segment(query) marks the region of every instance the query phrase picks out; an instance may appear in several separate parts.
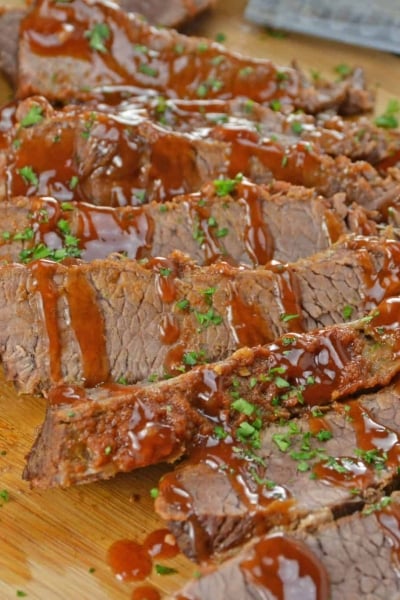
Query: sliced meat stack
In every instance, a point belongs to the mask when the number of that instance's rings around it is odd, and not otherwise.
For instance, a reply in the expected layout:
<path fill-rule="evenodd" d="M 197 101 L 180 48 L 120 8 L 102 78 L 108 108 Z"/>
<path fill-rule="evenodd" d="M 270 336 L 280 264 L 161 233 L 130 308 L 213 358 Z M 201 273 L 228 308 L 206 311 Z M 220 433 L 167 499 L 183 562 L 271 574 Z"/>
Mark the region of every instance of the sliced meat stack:
<path fill-rule="evenodd" d="M 355 600 L 361 598 L 365 600 L 380 600 L 395 599 L 399 598 L 398 556 L 400 513 L 398 493 L 390 497 L 386 496 L 360 513 L 342 518 L 335 522 L 322 525 L 316 520 L 308 524 L 314 529 L 312 533 L 304 529 L 291 533 L 277 533 L 258 538 L 234 558 L 191 583 L 175 596 L 175 600 L 223 600 L 228 597 L 240 600 L 287 598 L 301 598 L 305 600 Z"/>
<path fill-rule="evenodd" d="M 89 387 L 103 382 L 123 380 L 132 383 L 152 376 L 161 377 L 181 372 L 191 363 L 185 356 L 192 352 L 205 362 L 221 359 L 239 347 L 263 344 L 288 331 L 304 331 L 361 316 L 378 305 L 381 300 L 399 294 L 400 246 L 398 242 L 369 238 L 355 238 L 324 252 L 291 264 L 280 264 L 258 269 L 235 268 L 221 262 L 209 267 L 198 267 L 179 256 L 153 259 L 143 265 L 125 258 L 97 260 L 90 263 L 62 264 L 44 260 L 34 261 L 28 265 L 14 264 L 0 266 L 0 354 L 6 376 L 15 381 L 23 393 L 43 390 L 57 383 L 83 383 Z"/>
<path fill-rule="evenodd" d="M 387 428 L 395 425 L 393 412 L 397 401 L 396 391 L 382 396 L 381 409 L 388 396 L 387 418 L 374 423 L 374 395 L 356 408 L 342 408 L 321 420 L 313 410 L 361 391 L 388 384 L 400 370 L 400 332 L 392 328 L 399 314 L 399 301 L 398 297 L 384 302 L 368 317 L 347 325 L 339 325 L 305 334 L 287 334 L 268 346 L 240 350 L 224 362 L 196 367 L 187 373 L 169 380 L 130 387 L 111 385 L 85 391 L 75 386 L 62 386 L 52 391 L 46 420 L 29 460 L 25 475 L 36 486 L 66 485 L 109 477 L 119 471 L 127 471 L 163 460 L 173 461 L 185 453 L 192 454 L 191 464 L 164 478 L 156 506 L 161 515 L 168 520 L 188 554 L 202 559 L 213 550 L 223 550 L 269 522 L 270 502 L 296 496 L 304 486 L 290 481 L 300 471 L 304 480 L 318 459 L 321 482 L 313 484 L 317 489 L 308 501 L 301 499 L 297 512 L 290 503 L 291 520 L 310 510 L 328 498 L 323 482 L 338 479 L 344 469 L 343 486 L 349 488 L 363 488 L 385 486 L 397 475 L 398 437 Z M 343 451 L 345 456 L 352 453 L 352 443 L 366 451 L 373 447 L 373 462 L 380 460 L 385 470 L 376 480 L 363 466 L 363 453 L 359 465 L 354 457 L 337 464 L 325 464 L 331 454 Z M 305 412 L 307 417 L 297 422 L 264 428 L 268 423 L 277 422 Z M 281 459 L 280 452 L 289 449 L 298 453 L 293 459 Z M 389 463 L 382 459 L 380 450 L 388 452 L 394 447 Z M 200 353 L 189 352 L 186 356 L 196 362 Z M 333 491 L 331 501 L 339 501 L 341 492 Z M 226 532 L 234 530 L 237 524 L 240 532 L 229 537 Z M 376 430 L 382 430 L 377 436 L 384 441 L 373 442 Z M 283 509 L 279 502 L 276 507 L 279 519 Z M 273 458 L 271 440 L 278 444 Z M 353 425 L 345 429 L 348 416 Z"/>
<path fill-rule="evenodd" d="M 218 179 L 201 187 L 199 192 L 177 198 L 172 202 L 146 204 L 140 207 L 105 207 L 84 203 L 59 202 L 47 197 L 25 197 L 15 198 L 2 204 L 2 219 L 0 227 L 0 260 L 28 262 L 40 258 L 63 259 L 69 256 L 81 258 L 86 261 L 106 257 L 115 252 L 136 259 L 165 256 L 176 250 L 184 252 L 199 264 L 210 264 L 221 259 L 232 264 L 264 265 L 271 260 L 293 261 L 325 249 L 344 235 L 351 233 L 366 235 L 378 234 L 378 226 L 369 213 L 359 205 L 347 207 L 342 193 L 329 200 L 317 195 L 313 190 L 280 183 L 261 187 L 246 180 L 232 181 Z"/>
<path fill-rule="evenodd" d="M 306 600 L 399 599 L 399 497 L 391 492 L 400 487 L 400 244 L 395 226 L 400 220 L 399 133 L 378 128 L 364 117 L 349 121 L 338 115 L 359 115 L 372 109 L 372 98 L 357 67 L 336 83 L 308 79 L 297 67 L 279 67 L 269 60 L 243 57 L 214 42 L 154 27 L 130 11 L 147 11 L 153 23 L 175 24 L 213 4 L 211 0 L 152 2 L 121 0 L 121 6 L 100 0 L 38 0 L 25 10 L 0 10 L 0 64 L 14 83 L 17 99 L 0 110 L 0 358 L 6 375 L 22 393 L 41 392 L 48 400 L 46 417 L 27 460 L 23 477 L 38 489 L 91 482 L 162 462 L 181 462 L 160 480 L 155 506 L 186 555 L 200 562 L 229 554 L 227 562 L 213 567 L 174 597 L 180 600 L 300 598 Z"/>
<path fill-rule="evenodd" d="M 147 201 L 165 201 L 179 194 L 197 191 L 204 182 L 218 178 L 237 180 L 239 173 L 261 183 L 270 183 L 274 178 L 313 188 L 319 193 L 329 198 L 340 192 L 345 193 L 347 205 L 356 202 L 370 210 L 379 209 L 383 219 L 387 219 L 389 207 L 398 205 L 400 194 L 399 174 L 396 168 L 383 176 L 371 165 L 363 161 L 353 162 L 344 155 L 332 157 L 325 153 L 323 144 L 313 144 L 302 138 L 282 136 L 276 140 L 272 134 L 266 137 L 253 128 L 254 122 L 224 123 L 206 127 L 200 126 L 181 133 L 143 116 L 142 112 L 103 110 L 79 106 L 56 111 L 43 99 L 38 98 L 21 103 L 18 107 L 4 108 L 0 131 L 0 199 L 21 195 L 50 195 L 61 201 L 84 201 L 99 205 L 118 206 L 142 204 Z M 390 154 L 391 143 L 397 143 L 395 136 L 385 147 Z M 316 128 L 315 133 L 324 136 L 324 130 Z"/>
<path fill-rule="evenodd" d="M 372 108 L 370 93 L 365 90 L 362 72 L 356 69 L 348 78 L 333 84 L 322 82 L 314 84 L 296 69 L 276 67 L 270 60 L 245 58 L 210 40 L 190 38 L 172 31 L 153 28 L 132 14 L 124 14 L 113 5 L 98 1 L 90 2 L 90 12 L 84 0 L 76 0 L 56 6 L 49 0 L 39 0 L 21 23 L 19 47 L 19 68 L 17 93 L 20 98 L 39 93 L 53 101 L 84 100 L 97 95 L 109 99 L 112 92 L 135 93 L 144 90 L 174 98 L 220 98 L 247 97 L 265 104 L 275 99 L 312 113 L 333 107 L 344 113 L 359 113 Z"/>

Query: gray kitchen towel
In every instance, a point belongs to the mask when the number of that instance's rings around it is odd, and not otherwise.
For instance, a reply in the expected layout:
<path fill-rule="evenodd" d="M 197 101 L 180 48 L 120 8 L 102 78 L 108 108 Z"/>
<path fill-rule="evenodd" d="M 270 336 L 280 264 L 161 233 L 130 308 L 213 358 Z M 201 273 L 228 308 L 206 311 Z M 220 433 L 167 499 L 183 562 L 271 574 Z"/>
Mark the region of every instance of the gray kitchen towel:
<path fill-rule="evenodd" d="M 254 22 L 274 28 L 308 34 L 358 45 L 371 47 L 400 54 L 400 0 L 382 0 L 378 2 L 371 0 L 250 0 L 245 11 L 245 17 Z"/>

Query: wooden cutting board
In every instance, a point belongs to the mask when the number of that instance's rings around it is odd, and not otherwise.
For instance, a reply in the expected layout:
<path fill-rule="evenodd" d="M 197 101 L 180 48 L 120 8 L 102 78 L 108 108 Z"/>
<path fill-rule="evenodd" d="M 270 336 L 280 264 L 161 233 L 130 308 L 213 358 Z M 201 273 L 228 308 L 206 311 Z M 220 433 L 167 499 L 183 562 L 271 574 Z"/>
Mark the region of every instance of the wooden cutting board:
<path fill-rule="evenodd" d="M 106 562 L 106 552 L 114 541 L 127 538 L 141 542 L 148 533 L 162 525 L 153 512 L 149 490 L 157 484 L 164 468 L 154 468 L 118 477 L 110 481 L 67 490 L 31 491 L 21 477 L 25 456 L 33 442 L 35 429 L 44 417 L 44 401 L 39 398 L 18 396 L 10 385 L 0 376 L 0 505 L 0 600 L 11 600 L 25 593 L 30 600 L 129 600 L 135 585 L 119 582 L 112 573 Z M 191 28 L 191 32 L 213 38 L 220 32 L 226 35 L 226 45 L 233 49 L 261 57 L 269 57 L 282 64 L 288 64 L 295 57 L 305 70 L 314 69 L 325 75 L 334 77 L 334 67 L 340 63 L 363 65 L 370 84 L 377 89 L 377 113 L 382 112 L 390 98 L 400 97 L 399 58 L 391 55 L 296 35 L 274 37 L 264 30 L 243 21 L 244 0 L 220 1 L 215 11 L 200 18 Z M 197 567 L 181 556 L 174 559 L 159 561 L 177 569 L 177 574 L 164 576 L 153 574 L 150 580 L 159 590 L 166 594 L 174 591 L 196 571 Z M 11 93 L 4 81 L 0 81 L 0 100 L 5 103 Z M 1 501 L 2 490 L 9 492 L 9 502 Z"/>

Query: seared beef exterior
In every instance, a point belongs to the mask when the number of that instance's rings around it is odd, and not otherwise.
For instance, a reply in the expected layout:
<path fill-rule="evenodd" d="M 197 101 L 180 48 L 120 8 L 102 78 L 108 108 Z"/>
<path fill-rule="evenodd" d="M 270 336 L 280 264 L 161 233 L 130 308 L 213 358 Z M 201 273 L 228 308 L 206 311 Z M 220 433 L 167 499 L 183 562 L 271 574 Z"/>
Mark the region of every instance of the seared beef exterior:
<path fill-rule="evenodd" d="M 400 388 L 398 384 L 336 407 L 325 414 L 315 409 L 302 418 L 288 421 L 283 425 L 272 425 L 262 430 L 257 447 L 249 443 L 238 451 L 235 435 L 198 449 L 185 463 L 163 477 L 159 485 L 159 494 L 155 503 L 156 510 L 167 522 L 183 552 L 198 561 L 241 544 L 251 537 L 283 524 L 294 526 L 300 519 L 321 513 L 324 518 L 332 518 L 352 511 L 366 501 L 375 501 L 379 492 L 399 484 L 398 467 L 400 456 L 400 420 L 398 408 L 400 397 Z M 316 374 L 312 366 L 309 373 Z"/>
<path fill-rule="evenodd" d="M 316 522 L 312 523 L 316 531 L 310 532 L 303 529 L 292 533 L 275 533 L 256 539 L 232 559 L 188 584 L 183 590 L 173 597 L 177 600 L 223 600 L 230 598 L 237 600 L 273 600 L 277 597 L 326 600 L 398 600 L 400 596 L 400 588 L 397 565 L 397 550 L 399 542 L 400 508 L 398 493 L 385 497 L 379 502 L 366 508 L 364 512 L 342 518 L 332 523 L 320 525 Z"/>
<path fill-rule="evenodd" d="M 22 8 L 0 7 L 0 70 L 14 86 L 17 84 L 18 65 L 17 63 L 19 38 L 19 29 L 21 21 L 26 16 L 26 10 Z"/>
<path fill-rule="evenodd" d="M 263 265 L 272 259 L 292 262 L 327 248 L 341 236 L 351 232 L 365 235 L 377 233 L 377 225 L 361 206 L 347 207 L 344 202 L 344 194 L 338 194 L 330 201 L 316 194 L 313 190 L 282 183 L 262 187 L 245 180 L 237 183 L 230 194 L 217 195 L 221 181 L 216 182 L 204 185 L 198 193 L 179 197 L 173 202 L 145 204 L 141 207 L 98 207 L 85 203 L 60 203 L 51 198 L 21 197 L 6 201 L 1 205 L 2 217 L 0 228 L 0 260 L 28 262 L 37 258 L 51 258 L 59 260 L 71 255 L 87 261 L 106 257 L 115 252 L 124 253 L 128 258 L 141 259 L 156 256 L 166 256 L 175 250 L 184 252 L 199 264 L 209 264 L 221 259 L 233 264 Z"/>
<path fill-rule="evenodd" d="M 194 352 L 197 361 L 211 361 L 221 359 L 239 347 L 263 344 L 288 331 L 305 331 L 363 315 L 385 298 L 399 294 L 400 246 L 398 242 L 364 238 L 356 238 L 317 255 L 291 264 L 255 269 L 234 268 L 222 262 L 208 267 L 196 267 L 181 260 L 153 259 L 145 266 L 129 259 L 96 261 L 69 265 L 40 260 L 25 265 L 11 264 L 0 267 L 0 352 L 6 376 L 17 383 L 22 392 L 30 392 L 63 382 L 91 385 L 122 378 L 131 383 L 154 375 L 177 374 L 189 364 L 186 353 Z"/>
<path fill-rule="evenodd" d="M 162 482 L 156 508 L 173 526 L 188 554 L 203 556 L 206 550 L 227 548 L 262 526 L 266 513 L 275 522 L 284 509 L 290 507 L 288 520 L 321 507 L 321 502 L 328 502 L 327 481 L 337 478 L 339 489 L 331 491 L 331 506 L 354 497 L 347 488 L 344 497 L 340 486 L 368 488 L 386 484 L 386 470 L 375 477 L 371 469 L 364 470 L 363 455 L 359 464 L 339 463 L 347 475 L 339 476 L 334 466 L 325 465 L 328 456 L 353 455 L 352 444 L 368 450 L 376 430 L 393 424 L 397 395 L 390 396 L 387 420 L 374 425 L 372 418 L 357 416 L 358 407 L 350 410 L 354 423 L 347 428 L 347 410 L 339 409 L 324 420 L 307 418 L 296 424 L 267 428 L 260 438 L 265 423 L 282 420 L 362 391 L 387 384 L 400 369 L 400 333 L 385 324 L 395 323 L 399 313 L 399 299 L 392 299 L 381 304 L 371 316 L 351 324 L 334 326 L 306 334 L 287 334 L 271 345 L 241 349 L 224 362 L 196 367 L 186 374 L 156 383 L 125 387 L 112 384 L 85 391 L 75 386 L 62 386 L 51 390 L 46 420 L 30 456 L 25 475 L 36 486 L 68 485 L 112 476 L 119 471 L 127 471 L 163 460 L 174 460 L 185 452 L 192 455 L 191 468 L 183 467 Z M 380 432 L 380 438 L 387 440 L 386 451 L 395 447 L 385 467 L 391 465 L 390 478 L 397 473 L 397 434 Z M 300 451 L 308 439 L 310 455 L 293 458 L 280 453 L 284 439 L 288 448 Z M 312 467 L 323 482 L 312 483 L 314 491 L 307 499 L 310 487 L 303 485 Z M 300 496 L 295 508 L 285 500 Z M 272 458 L 271 439 L 278 441 Z M 197 357 L 193 352 L 186 355 L 194 363 Z M 349 482 L 353 468 L 357 476 Z"/>
<path fill-rule="evenodd" d="M 315 188 L 317 192 L 329 198 L 338 192 L 346 193 L 346 204 L 356 202 L 370 209 L 381 209 L 386 218 L 388 206 L 398 203 L 400 195 L 399 173 L 395 168 L 384 178 L 368 163 L 360 161 L 354 163 L 345 156 L 332 157 L 321 152 L 319 146 L 311 144 L 306 140 L 289 138 L 286 144 L 248 128 L 248 121 L 242 126 L 234 122 L 195 128 L 188 132 L 178 132 L 144 117 L 141 107 L 138 111 L 97 111 L 88 107 L 76 106 L 55 112 L 43 98 L 36 98 L 20 104 L 13 116 L 3 112 L 3 132 L 0 136 L 0 197 L 9 198 L 20 195 L 50 195 L 61 201 L 84 201 L 99 205 L 119 206 L 141 204 L 150 200 L 165 201 L 179 194 L 197 191 L 204 182 L 217 178 L 229 178 L 236 181 L 239 172 L 261 183 L 268 183 L 275 179 Z"/>
<path fill-rule="evenodd" d="M 139 13 L 147 18 L 150 23 L 170 27 L 177 27 L 192 19 L 200 13 L 210 8 L 215 4 L 216 0 L 170 0 L 166 3 L 165 0 L 119 0 L 118 2 L 124 11 Z"/>
<path fill-rule="evenodd" d="M 332 108 L 344 113 L 359 113 L 372 108 L 370 93 L 365 90 L 361 71 L 357 70 L 344 80 L 333 84 L 313 83 L 296 69 L 276 67 L 270 60 L 244 58 L 209 40 L 187 37 L 172 31 L 153 28 L 132 14 L 126 14 L 115 6 L 99 0 L 90 2 L 77 0 L 55 6 L 51 0 L 39 0 L 21 24 L 19 55 L 19 78 L 17 92 L 20 98 L 39 93 L 53 101 L 86 100 L 97 93 L 104 98 L 111 89 L 137 94 L 149 89 L 168 97 L 193 98 L 216 98 L 249 97 L 249 91 L 252 100 L 267 103 L 275 99 L 312 113 Z M 114 37 L 120 39 L 118 44 L 113 43 Z"/>

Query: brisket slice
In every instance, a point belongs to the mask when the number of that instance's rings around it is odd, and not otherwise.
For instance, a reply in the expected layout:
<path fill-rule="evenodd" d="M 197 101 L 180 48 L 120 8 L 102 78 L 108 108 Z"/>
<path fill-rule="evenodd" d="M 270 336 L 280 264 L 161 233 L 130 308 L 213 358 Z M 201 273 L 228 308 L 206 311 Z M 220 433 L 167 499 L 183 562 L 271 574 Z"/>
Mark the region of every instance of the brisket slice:
<path fill-rule="evenodd" d="M 131 383 L 153 376 L 177 374 L 191 362 L 190 353 L 194 353 L 198 361 L 215 361 L 227 356 L 238 347 L 264 344 L 289 331 L 304 331 L 361 316 L 385 298 L 399 294 L 400 245 L 396 242 L 356 237 L 312 257 L 286 265 L 280 264 L 258 269 L 234 268 L 222 262 L 203 268 L 183 261 L 179 256 L 174 259 L 153 258 L 146 266 L 127 259 L 104 259 L 89 263 L 61 264 L 44 260 L 34 261 L 28 265 L 12 264 L 0 266 L 0 354 L 6 376 L 15 382 L 23 392 L 45 389 L 57 383 L 84 383 L 89 387 L 102 382 L 123 379 Z"/>
<path fill-rule="evenodd" d="M 156 256 L 166 256 L 175 250 L 184 252 L 199 264 L 209 264 L 221 259 L 235 265 L 239 264 L 262 265 L 272 259 L 292 262 L 327 248 L 341 236 L 350 232 L 366 235 L 377 233 L 377 225 L 361 206 L 346 207 L 343 194 L 338 194 L 330 201 L 316 194 L 313 190 L 282 183 L 262 187 L 243 179 L 229 195 L 218 196 L 215 183 L 205 184 L 198 193 L 180 197 L 173 202 L 145 204 L 141 207 L 97 207 L 89 203 L 64 204 L 50 198 L 22 197 L 6 201 L 1 205 L 2 217 L 0 229 L 0 260 L 28 262 L 39 257 L 61 259 L 68 255 L 80 256 L 85 261 L 104 258 L 115 252 L 125 254 L 128 258 L 141 259 Z"/>
<path fill-rule="evenodd" d="M 278 492 L 277 506 L 281 511 L 281 501 L 295 495 L 295 490 L 282 487 L 290 470 L 296 475 L 298 463 L 290 459 L 284 479 L 279 479 L 280 453 L 276 453 L 278 463 L 270 478 L 277 478 L 277 486 L 246 489 L 257 482 L 249 476 L 255 468 L 258 481 L 266 478 L 260 433 L 264 423 L 279 421 L 359 392 L 387 384 L 400 369 L 400 333 L 393 327 L 398 324 L 400 300 L 392 299 L 381 304 L 371 316 L 347 325 L 342 324 L 304 334 L 288 334 L 270 345 L 241 349 L 223 362 L 196 367 L 186 374 L 156 383 L 124 387 L 113 384 L 87 390 L 73 386 L 60 386 L 51 391 L 46 419 L 30 455 L 24 476 L 36 487 L 62 486 L 109 477 L 120 471 L 127 471 L 163 460 L 174 460 L 185 452 L 193 455 L 191 468 L 184 468 L 165 478 L 161 486 L 157 509 L 170 522 L 176 521 L 178 538 L 182 538 L 196 522 L 190 495 L 171 497 L 175 488 L 184 488 L 188 482 L 179 480 L 181 472 L 190 479 L 190 473 L 205 471 L 210 480 L 222 478 L 223 488 L 230 486 L 255 499 L 248 504 L 240 495 L 241 503 L 233 502 L 237 507 L 234 515 L 248 514 L 247 531 L 254 532 L 257 510 L 271 510 L 270 502 Z M 219 475 L 218 464 L 227 462 L 242 471 L 245 487 L 235 486 L 230 470 Z M 199 485 L 210 498 L 219 498 L 214 510 L 225 514 L 220 485 Z M 209 535 L 216 545 L 228 543 L 228 527 L 219 538 L 216 527 Z M 318 484 L 316 495 L 308 500 L 308 508 L 327 494 L 324 485 Z M 204 446 L 214 470 L 206 459 L 197 468 L 196 459 Z M 368 476 L 361 473 L 356 481 L 366 488 L 372 481 L 368 470 Z M 331 451 L 338 441 L 335 436 L 327 445 Z M 215 504 L 212 500 L 202 508 L 207 512 Z M 253 453 L 260 445 L 261 452 L 259 460 Z M 190 483 L 203 482 L 203 477 L 197 477 Z M 340 490 L 333 493 L 332 498 L 340 497 Z M 286 433 L 279 425 L 275 432 Z M 350 428 L 351 444 L 355 433 Z M 345 411 L 338 419 L 343 422 Z M 268 427 L 263 435 L 270 435 Z M 231 504 L 227 493 L 227 507 Z M 265 509 L 263 497 L 269 505 Z"/>
<path fill-rule="evenodd" d="M 400 420 L 398 408 L 400 397 L 400 388 L 398 384 L 336 407 L 322 416 L 315 417 L 313 411 L 301 419 L 293 419 L 282 425 L 272 425 L 261 431 L 259 449 L 251 446 L 237 449 L 234 436 L 198 448 L 187 461 L 162 478 L 155 506 L 157 513 L 165 519 L 184 553 L 197 560 L 203 560 L 214 553 L 219 553 L 241 544 L 254 535 L 265 532 L 278 525 L 293 526 L 301 519 L 320 512 L 335 516 L 349 512 L 362 501 L 375 499 L 379 491 L 399 483 L 398 470 L 400 455 Z"/>
<path fill-rule="evenodd" d="M 263 536 L 254 540 L 237 555 L 223 564 L 207 571 L 199 578 L 190 583 L 173 597 L 177 600 L 224 600 L 229 597 L 238 600 L 268 600 L 300 598 L 304 600 L 398 600 L 400 596 L 397 551 L 399 543 L 400 508 L 398 494 L 394 493 L 391 497 L 384 497 L 382 501 L 367 508 L 363 512 L 341 518 L 329 524 L 313 523 L 314 531 L 302 529 L 292 533 L 280 532 Z"/>
<path fill-rule="evenodd" d="M 106 2 L 77 0 L 56 6 L 49 0 L 39 0 L 21 23 L 19 53 L 19 77 L 17 93 L 20 98 L 39 93 L 54 101 L 85 100 L 97 94 L 107 97 L 107 90 L 117 89 L 135 94 L 148 90 L 173 98 L 217 98 L 248 97 L 261 103 L 267 103 L 275 99 L 312 113 L 332 108 L 344 113 L 360 113 L 372 108 L 371 93 L 365 90 L 361 69 L 357 69 L 341 82 L 314 84 L 295 68 L 279 68 L 269 60 L 242 57 L 209 40 L 184 36 L 170 30 L 164 30 L 151 27 L 133 14 L 126 14 L 117 7 Z M 106 28 L 99 47 L 93 48 L 91 33 L 95 25 L 100 23 Z"/>
<path fill-rule="evenodd" d="M 353 160 L 365 160 L 372 164 L 383 165 L 399 152 L 400 142 L 400 132 L 377 127 L 366 117 L 348 120 L 336 115 L 325 113 L 315 116 L 299 112 L 291 113 L 278 111 L 251 101 L 240 98 L 229 100 L 190 100 L 144 97 L 132 98 L 124 101 L 115 106 L 95 101 L 85 104 L 94 111 L 109 114 L 128 123 L 135 124 L 141 119 L 148 119 L 176 132 L 189 133 L 200 130 L 202 138 L 211 133 L 217 125 L 226 125 L 231 128 L 246 129 L 261 140 L 270 137 L 285 148 L 300 140 L 308 143 L 322 153 L 334 156 L 346 155 Z M 1 110 L 9 113 L 14 106 L 14 123 L 8 121 L 10 127 L 19 125 L 22 119 L 34 105 L 39 104 L 47 117 L 52 113 L 50 107 L 40 95 L 12 103 Z M 8 144 L 12 143 L 18 131 L 11 130 L 8 137 Z M 80 111 L 76 107 L 66 106 L 63 111 Z M 5 130 L 4 125 L 0 130 Z"/>
<path fill-rule="evenodd" d="M 18 66 L 17 62 L 19 38 L 19 31 L 21 20 L 26 16 L 26 9 L 19 7 L 3 7 L 0 7 L 0 70 L 15 87 L 17 83 L 17 78 Z"/>
<path fill-rule="evenodd" d="M 236 124 L 222 123 L 210 128 L 199 127 L 188 133 L 175 132 L 144 117 L 142 112 L 113 113 L 96 111 L 88 107 L 70 107 L 61 111 L 54 111 L 44 99 L 36 98 L 20 104 L 14 116 L 16 126 L 0 135 L 0 194 L 8 198 L 21 195 L 50 195 L 61 201 L 84 201 L 99 205 L 116 206 L 138 204 L 151 200 L 165 201 L 179 194 L 197 191 L 204 182 L 219 178 L 235 178 L 239 172 L 262 184 L 275 179 L 315 188 L 317 192 L 329 198 L 338 192 L 345 192 L 347 204 L 356 202 L 371 210 L 383 208 L 386 217 L 387 205 L 398 203 L 400 195 L 399 172 L 394 169 L 384 178 L 368 163 L 361 161 L 353 162 L 346 156 L 330 157 L 308 142 L 301 139 L 290 144 L 286 147 L 272 136 L 265 138 L 258 132 Z M 41 112 L 32 126 L 23 125 L 33 109 Z"/>
<path fill-rule="evenodd" d="M 165 0 L 119 0 L 119 4 L 124 11 L 129 12 L 139 13 L 148 19 L 149 22 L 155 25 L 160 25 L 170 27 L 178 27 L 197 16 L 199 14 L 213 7 L 217 0 L 170 0 L 166 3 Z"/>

